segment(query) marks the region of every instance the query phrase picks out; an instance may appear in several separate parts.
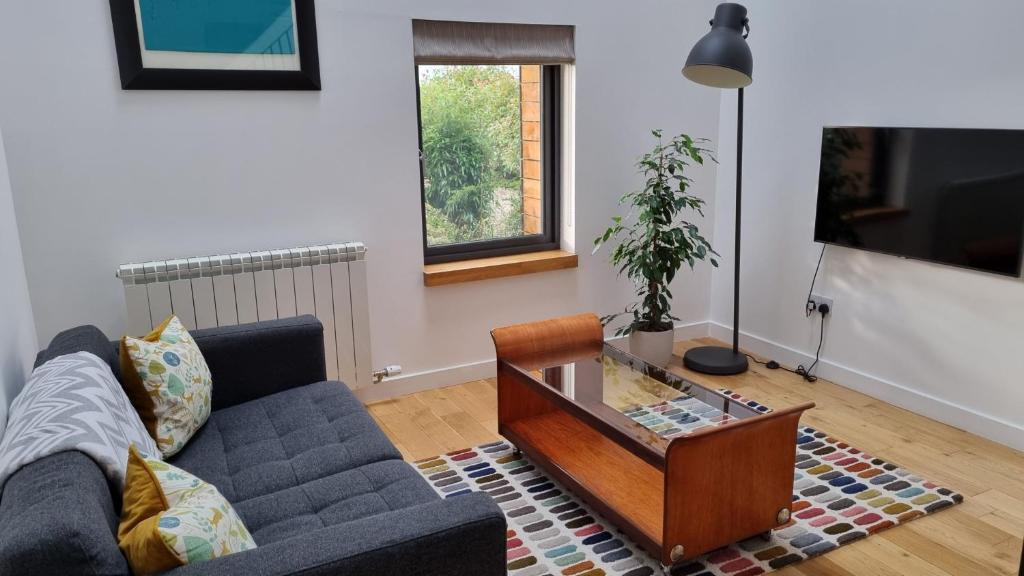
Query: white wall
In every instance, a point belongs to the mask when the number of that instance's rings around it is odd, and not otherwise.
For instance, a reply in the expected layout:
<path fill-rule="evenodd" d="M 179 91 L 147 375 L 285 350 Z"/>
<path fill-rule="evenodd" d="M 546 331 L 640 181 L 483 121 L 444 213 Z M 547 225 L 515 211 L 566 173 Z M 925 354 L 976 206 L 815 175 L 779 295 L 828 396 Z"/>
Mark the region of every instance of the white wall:
<path fill-rule="evenodd" d="M 818 325 L 804 317 L 803 305 L 820 246 L 812 243 L 821 127 L 825 125 L 869 125 L 1024 128 L 1024 61 L 1013 47 L 1024 4 L 1013 0 L 978 2 L 791 0 L 785 3 L 751 0 L 748 4 L 753 29 L 749 39 L 755 58 L 754 84 L 746 92 L 743 250 L 741 326 L 750 347 L 804 363 L 817 344 Z M 1024 282 L 841 248 L 828 248 L 816 292 L 835 298 L 835 311 L 827 329 L 821 374 L 892 402 L 1020 447 L 1024 446 L 1024 388 L 1020 384 L 1024 366 Z M 736 93 L 723 94 L 715 246 L 724 254 L 732 252 Z M 712 322 L 732 326 L 730 264 L 713 277 Z"/>
<path fill-rule="evenodd" d="M 718 129 L 718 93 L 686 82 L 678 72 L 691 42 L 705 31 L 713 4 L 664 1 L 525 0 L 517 2 L 466 0 L 319 0 L 317 10 L 323 92 L 316 93 L 252 92 L 126 92 L 119 87 L 108 3 L 104 0 L 64 1 L 58 11 L 48 2 L 11 2 L 0 22 L 0 67 L 4 72 L 0 119 L 6 128 L 12 179 L 40 341 L 45 342 L 63 327 L 92 322 L 116 337 L 123 328 L 123 300 L 114 267 L 123 262 L 362 239 L 369 247 L 372 342 L 375 364 L 402 363 L 407 374 L 483 361 L 494 356 L 488 330 L 499 325 L 588 310 L 611 312 L 628 302 L 629 285 L 615 278 L 604 253 L 591 258 L 588 246 L 617 210 L 617 197 L 638 184 L 631 164 L 649 145 L 650 128 L 714 138 Z M 577 25 L 576 238 L 580 251 L 580 269 L 429 289 L 423 288 L 415 100 L 410 21 L 411 17 L 572 24 Z M 708 318 L 710 272 L 706 269 L 677 281 L 675 311 L 685 322 Z M 697 174 L 702 194 L 712 196 L 714 169 Z"/>
<path fill-rule="evenodd" d="M 93 322 L 115 337 L 123 328 L 123 302 L 113 270 L 121 262 L 353 239 L 366 241 L 370 249 L 372 343 L 377 366 L 397 362 L 413 373 L 483 362 L 493 355 L 487 332 L 492 326 L 584 310 L 607 312 L 628 301 L 630 290 L 588 246 L 616 210 L 616 197 L 637 183 L 630 164 L 646 147 L 649 127 L 721 138 L 714 247 L 726 257 L 731 251 L 735 96 L 687 83 L 677 72 L 692 42 L 705 32 L 715 2 L 530 0 L 513 3 L 472 0 L 322 0 L 317 4 L 323 93 L 131 92 L 120 91 L 107 2 L 88 0 L 53 8 L 45 2 L 13 2 L 0 21 L 0 109 L 38 334 L 44 343 L 61 328 Z M 973 2 L 793 0 L 785 3 L 750 0 L 756 83 L 747 92 L 743 322 L 747 345 L 792 362 L 805 361 L 816 343 L 817 327 L 801 313 L 818 248 L 811 239 L 821 125 L 854 124 L 1024 128 L 1024 62 L 1010 49 L 1024 6 L 1010 0 L 988 2 L 982 15 Z M 581 252 L 580 269 L 430 289 L 422 288 L 414 89 L 409 18 L 571 23 L 577 25 L 576 240 Z M 1023 389 L 1016 384 L 1023 367 L 1024 286 L 1017 281 L 843 249 L 829 249 L 817 291 L 835 298 L 836 309 L 827 331 L 821 374 L 913 409 L 1011 443 L 1021 442 Z M 676 312 L 686 323 L 712 319 L 713 334 L 731 323 L 731 269 L 710 275 L 705 268 L 676 282 Z M 0 195 L 4 263 L 18 259 L 9 202 Z M 11 355 L 26 362 L 34 345 L 30 324 L 17 324 Z M 17 272 L 12 286 L 4 275 L 5 303 L 26 300 Z M 716 185 L 713 168 L 697 175 L 706 198 Z M 28 304 L 5 308 L 23 316 Z"/>
<path fill-rule="evenodd" d="M 0 438 L 6 425 L 9 404 L 21 389 L 30 371 L 37 347 L 35 329 L 27 286 L 5 157 L 3 140 L 0 136 L 0 271 L 0 353 Z"/>

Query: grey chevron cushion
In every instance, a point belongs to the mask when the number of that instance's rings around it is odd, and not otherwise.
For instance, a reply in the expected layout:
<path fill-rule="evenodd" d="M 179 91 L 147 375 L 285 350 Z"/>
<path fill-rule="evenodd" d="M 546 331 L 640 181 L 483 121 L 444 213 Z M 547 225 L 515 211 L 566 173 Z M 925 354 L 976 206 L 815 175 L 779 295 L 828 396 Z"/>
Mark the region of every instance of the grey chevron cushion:
<path fill-rule="evenodd" d="M 83 452 L 98 464 L 118 493 L 123 489 L 129 445 L 134 443 L 139 452 L 158 458 L 160 453 L 106 362 L 90 352 L 79 352 L 52 359 L 34 370 L 23 390 L 11 404 L 8 424 L 0 446 L 0 492 L 8 479 L 23 466 L 55 453 L 73 450 Z"/>

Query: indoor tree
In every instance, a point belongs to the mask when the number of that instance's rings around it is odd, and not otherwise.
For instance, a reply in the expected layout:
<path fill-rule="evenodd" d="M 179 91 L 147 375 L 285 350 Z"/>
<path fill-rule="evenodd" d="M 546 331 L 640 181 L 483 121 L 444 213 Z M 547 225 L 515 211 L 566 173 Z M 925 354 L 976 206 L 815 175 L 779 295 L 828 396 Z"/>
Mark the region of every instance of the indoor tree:
<path fill-rule="evenodd" d="M 715 161 L 712 152 L 702 146 L 708 141 L 681 134 L 665 142 L 660 129 L 651 132 L 658 141 L 654 148 L 639 159 L 636 165 L 644 180 L 643 188 L 621 196 L 619 203 L 630 207 L 626 216 L 613 217 L 613 225 L 594 241 L 594 254 L 609 241 L 618 242 L 611 254 L 611 262 L 633 282 L 638 299 L 621 312 L 602 317 L 602 322 L 606 325 L 621 315 L 631 314 L 631 321 L 616 330 L 616 335 L 630 335 L 631 350 L 644 357 L 641 349 L 648 348 L 638 335 L 655 333 L 656 337 L 647 337 L 647 343 L 654 339 L 658 341 L 648 358 L 657 363 L 666 364 L 671 354 L 673 321 L 678 319 L 671 314 L 670 301 L 672 297 L 669 285 L 684 264 L 692 269 L 697 261 L 707 260 L 714 266 L 718 265 L 715 253 L 696 225 L 687 219 L 687 213 L 703 216 L 704 201 L 690 192 L 692 181 L 685 173 L 692 164 L 703 165 L 706 158 Z"/>

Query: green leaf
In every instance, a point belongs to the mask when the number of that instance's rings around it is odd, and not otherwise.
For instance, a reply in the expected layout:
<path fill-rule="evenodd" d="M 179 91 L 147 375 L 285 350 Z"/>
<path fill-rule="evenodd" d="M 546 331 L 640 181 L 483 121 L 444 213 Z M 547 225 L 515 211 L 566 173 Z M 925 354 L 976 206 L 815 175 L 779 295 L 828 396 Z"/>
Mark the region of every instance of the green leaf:
<path fill-rule="evenodd" d="M 619 274 L 627 276 L 633 284 L 638 300 L 629 304 L 624 313 L 631 313 L 634 321 L 618 329 L 617 334 L 627 334 L 634 328 L 662 328 L 673 319 L 670 310 L 672 295 L 668 287 L 684 264 L 693 268 L 698 261 L 710 260 L 714 267 L 718 262 L 708 255 L 716 254 L 695 225 L 686 220 L 687 211 L 691 210 L 702 216 L 703 199 L 688 192 L 693 181 L 686 173 L 691 164 L 703 165 L 705 157 L 715 160 L 710 151 L 698 144 L 708 141 L 681 134 L 665 142 L 661 130 L 652 130 L 652 135 L 658 140 L 650 150 L 637 159 L 636 167 L 642 178 L 642 188 L 622 195 L 619 202 L 630 209 L 626 216 L 613 216 L 613 225 L 594 243 L 597 247 L 614 238 L 619 239 L 609 258 Z"/>
<path fill-rule="evenodd" d="M 203 538 L 188 535 L 184 535 L 183 539 L 186 555 L 189 563 L 194 563 L 212 559 L 214 552 L 210 542 Z"/>

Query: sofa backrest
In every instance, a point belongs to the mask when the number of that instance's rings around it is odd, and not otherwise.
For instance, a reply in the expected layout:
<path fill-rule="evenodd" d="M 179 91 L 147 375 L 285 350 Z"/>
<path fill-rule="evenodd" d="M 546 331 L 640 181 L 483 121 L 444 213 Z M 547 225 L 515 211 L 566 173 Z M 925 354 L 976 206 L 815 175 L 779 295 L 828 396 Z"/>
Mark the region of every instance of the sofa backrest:
<path fill-rule="evenodd" d="M 213 377 L 212 409 L 217 410 L 290 388 L 327 380 L 322 323 L 311 314 L 254 323 L 194 330 L 191 334 L 200 349 Z"/>

